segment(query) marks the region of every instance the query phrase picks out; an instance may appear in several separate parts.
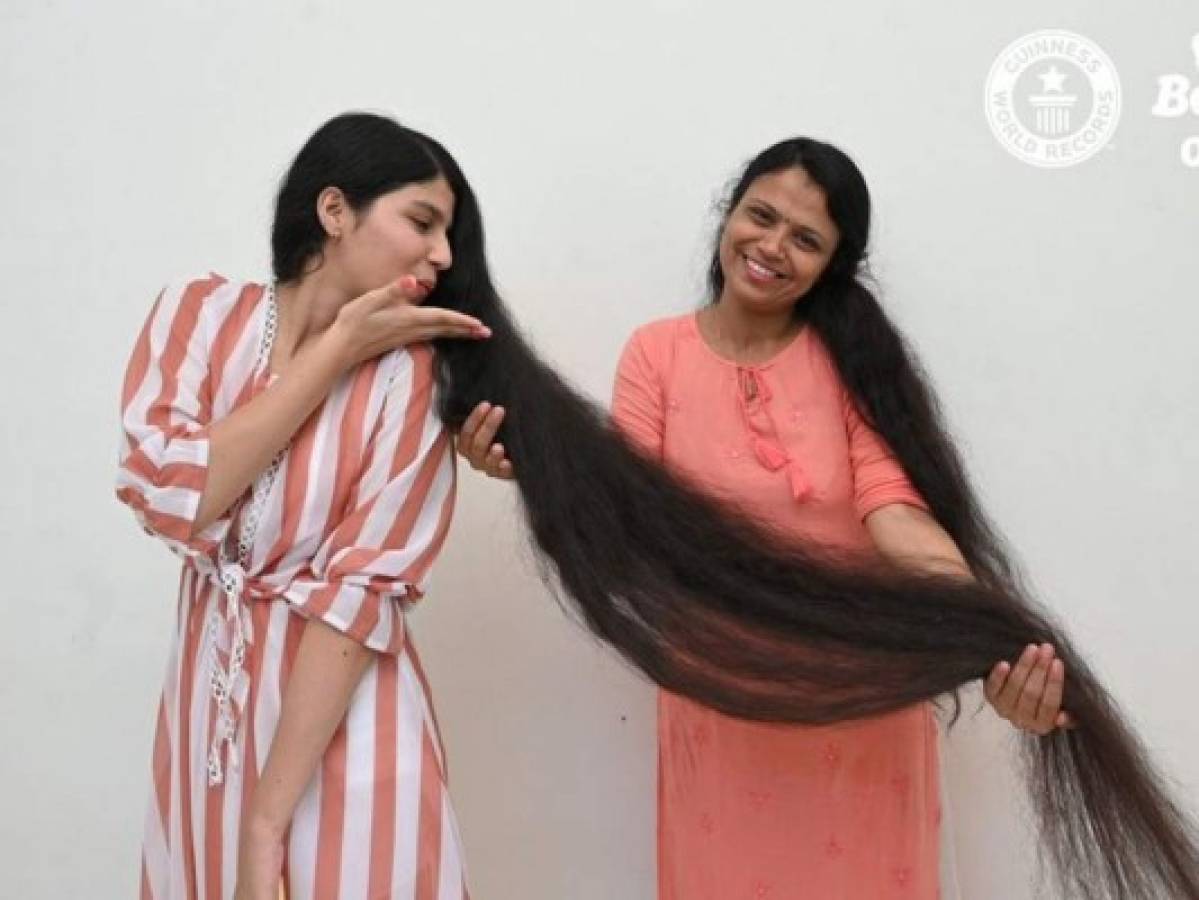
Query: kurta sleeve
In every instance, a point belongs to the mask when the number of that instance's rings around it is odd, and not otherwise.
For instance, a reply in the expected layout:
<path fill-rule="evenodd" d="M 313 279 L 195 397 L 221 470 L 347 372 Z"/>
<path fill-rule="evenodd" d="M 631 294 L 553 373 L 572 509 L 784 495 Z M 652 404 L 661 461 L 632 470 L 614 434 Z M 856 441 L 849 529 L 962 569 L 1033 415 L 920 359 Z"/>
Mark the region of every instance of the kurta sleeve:
<path fill-rule="evenodd" d="M 444 541 L 453 512 L 456 476 L 451 437 L 436 413 L 431 349 L 424 347 L 396 352 L 397 369 L 387 393 L 379 422 L 367 448 L 365 465 L 342 520 L 333 528 L 307 568 L 282 593 L 306 617 L 317 618 L 368 647 L 381 652 L 397 652 L 404 646 L 403 605 L 423 596 L 430 568 Z"/>
<path fill-rule="evenodd" d="M 641 332 L 634 332 L 626 344 L 619 361 L 615 377 L 611 410 L 613 422 L 621 432 L 648 455 L 655 459 L 662 459 L 664 427 L 664 390 L 660 375 L 654 365 Z"/>
<path fill-rule="evenodd" d="M 231 525 L 228 517 L 219 518 L 196 535 L 191 532 L 207 480 L 211 415 L 211 386 L 209 376 L 210 333 L 204 318 L 205 299 L 225 281 L 215 275 L 166 287 L 154 305 L 134 347 L 125 375 L 122 394 L 122 434 L 116 490 L 117 498 L 131 507 L 145 531 L 163 539 L 175 552 L 188 557 L 213 556 Z"/>
<path fill-rule="evenodd" d="M 854 486 L 854 500 L 857 513 L 862 520 L 879 508 L 894 503 L 903 503 L 928 511 L 927 505 L 912 485 L 902 467 L 880 436 L 864 421 L 848 392 L 843 391 L 843 402 Z"/>

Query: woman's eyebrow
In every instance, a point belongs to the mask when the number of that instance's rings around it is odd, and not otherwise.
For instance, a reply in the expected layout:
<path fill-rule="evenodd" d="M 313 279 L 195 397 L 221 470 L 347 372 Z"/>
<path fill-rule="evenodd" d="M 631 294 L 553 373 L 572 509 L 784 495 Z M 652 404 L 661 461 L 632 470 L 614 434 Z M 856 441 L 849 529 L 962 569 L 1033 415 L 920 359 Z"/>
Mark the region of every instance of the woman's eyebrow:
<path fill-rule="evenodd" d="M 822 241 L 825 239 L 821 231 L 815 227 L 806 224 L 794 222 L 782 215 L 768 202 L 759 198 L 751 197 L 749 202 L 762 207 L 766 210 L 773 216 L 781 219 L 796 231 L 813 236 Z"/>
<path fill-rule="evenodd" d="M 428 201 L 420 200 L 414 200 L 414 204 L 422 208 L 430 214 L 435 219 L 441 221 L 448 221 L 449 217 L 439 208 Z"/>

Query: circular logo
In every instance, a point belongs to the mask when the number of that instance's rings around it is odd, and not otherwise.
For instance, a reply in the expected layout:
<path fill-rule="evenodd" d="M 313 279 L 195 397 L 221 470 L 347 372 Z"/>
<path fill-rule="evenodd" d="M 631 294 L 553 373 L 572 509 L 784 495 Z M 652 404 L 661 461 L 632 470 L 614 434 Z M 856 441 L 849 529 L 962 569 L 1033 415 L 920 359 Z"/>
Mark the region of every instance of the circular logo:
<path fill-rule="evenodd" d="M 1121 91 L 1118 75 L 1110 59 L 1094 42 L 1071 32 L 1055 30 L 1033 32 L 1013 42 L 998 55 L 986 80 L 985 111 L 993 134 L 1010 153 L 1029 164 L 1049 168 L 1067 167 L 1084 161 L 1106 145 L 1116 130 L 1121 110 Z"/>

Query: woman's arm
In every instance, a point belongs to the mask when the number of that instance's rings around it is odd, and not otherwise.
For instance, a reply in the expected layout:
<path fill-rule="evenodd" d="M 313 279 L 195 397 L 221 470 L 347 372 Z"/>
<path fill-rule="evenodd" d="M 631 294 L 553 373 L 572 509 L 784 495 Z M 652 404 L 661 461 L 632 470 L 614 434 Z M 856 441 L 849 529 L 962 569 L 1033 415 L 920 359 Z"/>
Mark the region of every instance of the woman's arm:
<path fill-rule="evenodd" d="M 372 660 L 375 652 L 317 619 L 307 621 L 283 697 L 279 722 L 260 778 L 253 793 L 241 830 L 236 900 L 276 899 L 283 856 L 283 841 L 295 809 L 336 730 L 348 710 L 350 699 Z"/>
<path fill-rule="evenodd" d="M 883 556 L 902 567 L 923 572 L 971 577 L 968 566 L 956 544 L 947 532 L 926 511 L 904 503 L 889 503 L 870 513 L 864 522 L 875 546 Z"/>
<path fill-rule="evenodd" d="M 277 384 L 209 428 L 209 470 L 193 526 L 193 535 L 201 532 L 228 509 L 289 441 L 331 390 L 343 373 L 358 364 L 395 348 L 440 337 L 485 338 L 490 333 L 477 319 L 451 310 L 411 305 L 409 297 L 419 286 L 408 276 L 394 283 L 356 299 L 342 307 L 333 325 L 286 363 Z"/>
<path fill-rule="evenodd" d="M 306 420 L 329 393 L 346 368 L 347 353 L 338 334 L 330 330 L 295 355 L 280 374 L 278 383 L 226 417 L 216 421 L 210 426 L 208 473 L 193 525 L 193 535 L 198 534 L 227 510 L 288 443 Z"/>
<path fill-rule="evenodd" d="M 294 577 L 280 595 L 307 621 L 284 693 L 280 720 L 272 739 L 264 769 L 248 808 L 239 850 L 239 900 L 276 900 L 284 836 L 298 803 L 351 702 L 354 690 L 376 653 L 402 654 L 405 644 L 404 605 L 421 596 L 429 570 L 445 538 L 453 505 L 455 474 L 451 441 L 437 417 L 432 350 L 415 347 L 398 358 L 374 433 L 345 514 L 313 555 L 306 569 Z"/>
<path fill-rule="evenodd" d="M 1019 728 L 1044 735 L 1059 727 L 1068 727 L 1071 722 L 1069 715 L 1060 709 L 1066 670 L 1050 644 L 1028 645 L 1014 666 L 1005 661 L 998 663 L 987 678 L 984 687 L 985 695 L 998 714 Z M 960 550 L 949 534 L 925 510 L 903 503 L 891 503 L 874 510 L 863 520 L 875 546 L 883 556 L 902 567 L 926 573 L 972 577 Z"/>

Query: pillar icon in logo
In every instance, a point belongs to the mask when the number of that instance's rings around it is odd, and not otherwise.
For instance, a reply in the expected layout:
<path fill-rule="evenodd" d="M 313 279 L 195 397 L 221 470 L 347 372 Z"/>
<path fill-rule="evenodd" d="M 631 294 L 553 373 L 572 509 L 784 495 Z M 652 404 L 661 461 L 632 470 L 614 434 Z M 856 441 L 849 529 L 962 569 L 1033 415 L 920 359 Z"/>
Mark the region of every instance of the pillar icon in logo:
<path fill-rule="evenodd" d="M 1035 111 L 1036 131 L 1047 137 L 1056 137 L 1070 133 L 1071 127 L 1071 112 L 1078 102 L 1077 95 L 1063 93 L 1063 84 L 1067 77 L 1053 65 L 1045 72 L 1037 76 L 1044 84 L 1044 92 L 1030 97 L 1029 102 Z"/>
<path fill-rule="evenodd" d="M 1119 121 L 1121 94 L 1118 76 L 1108 56 L 1088 38 L 1064 31 L 1039 31 L 1016 40 L 997 56 L 987 79 L 985 105 L 988 122 L 997 140 L 1016 157 L 1038 167 L 1059 168 L 1075 165 L 1090 157 L 1109 142 Z"/>

